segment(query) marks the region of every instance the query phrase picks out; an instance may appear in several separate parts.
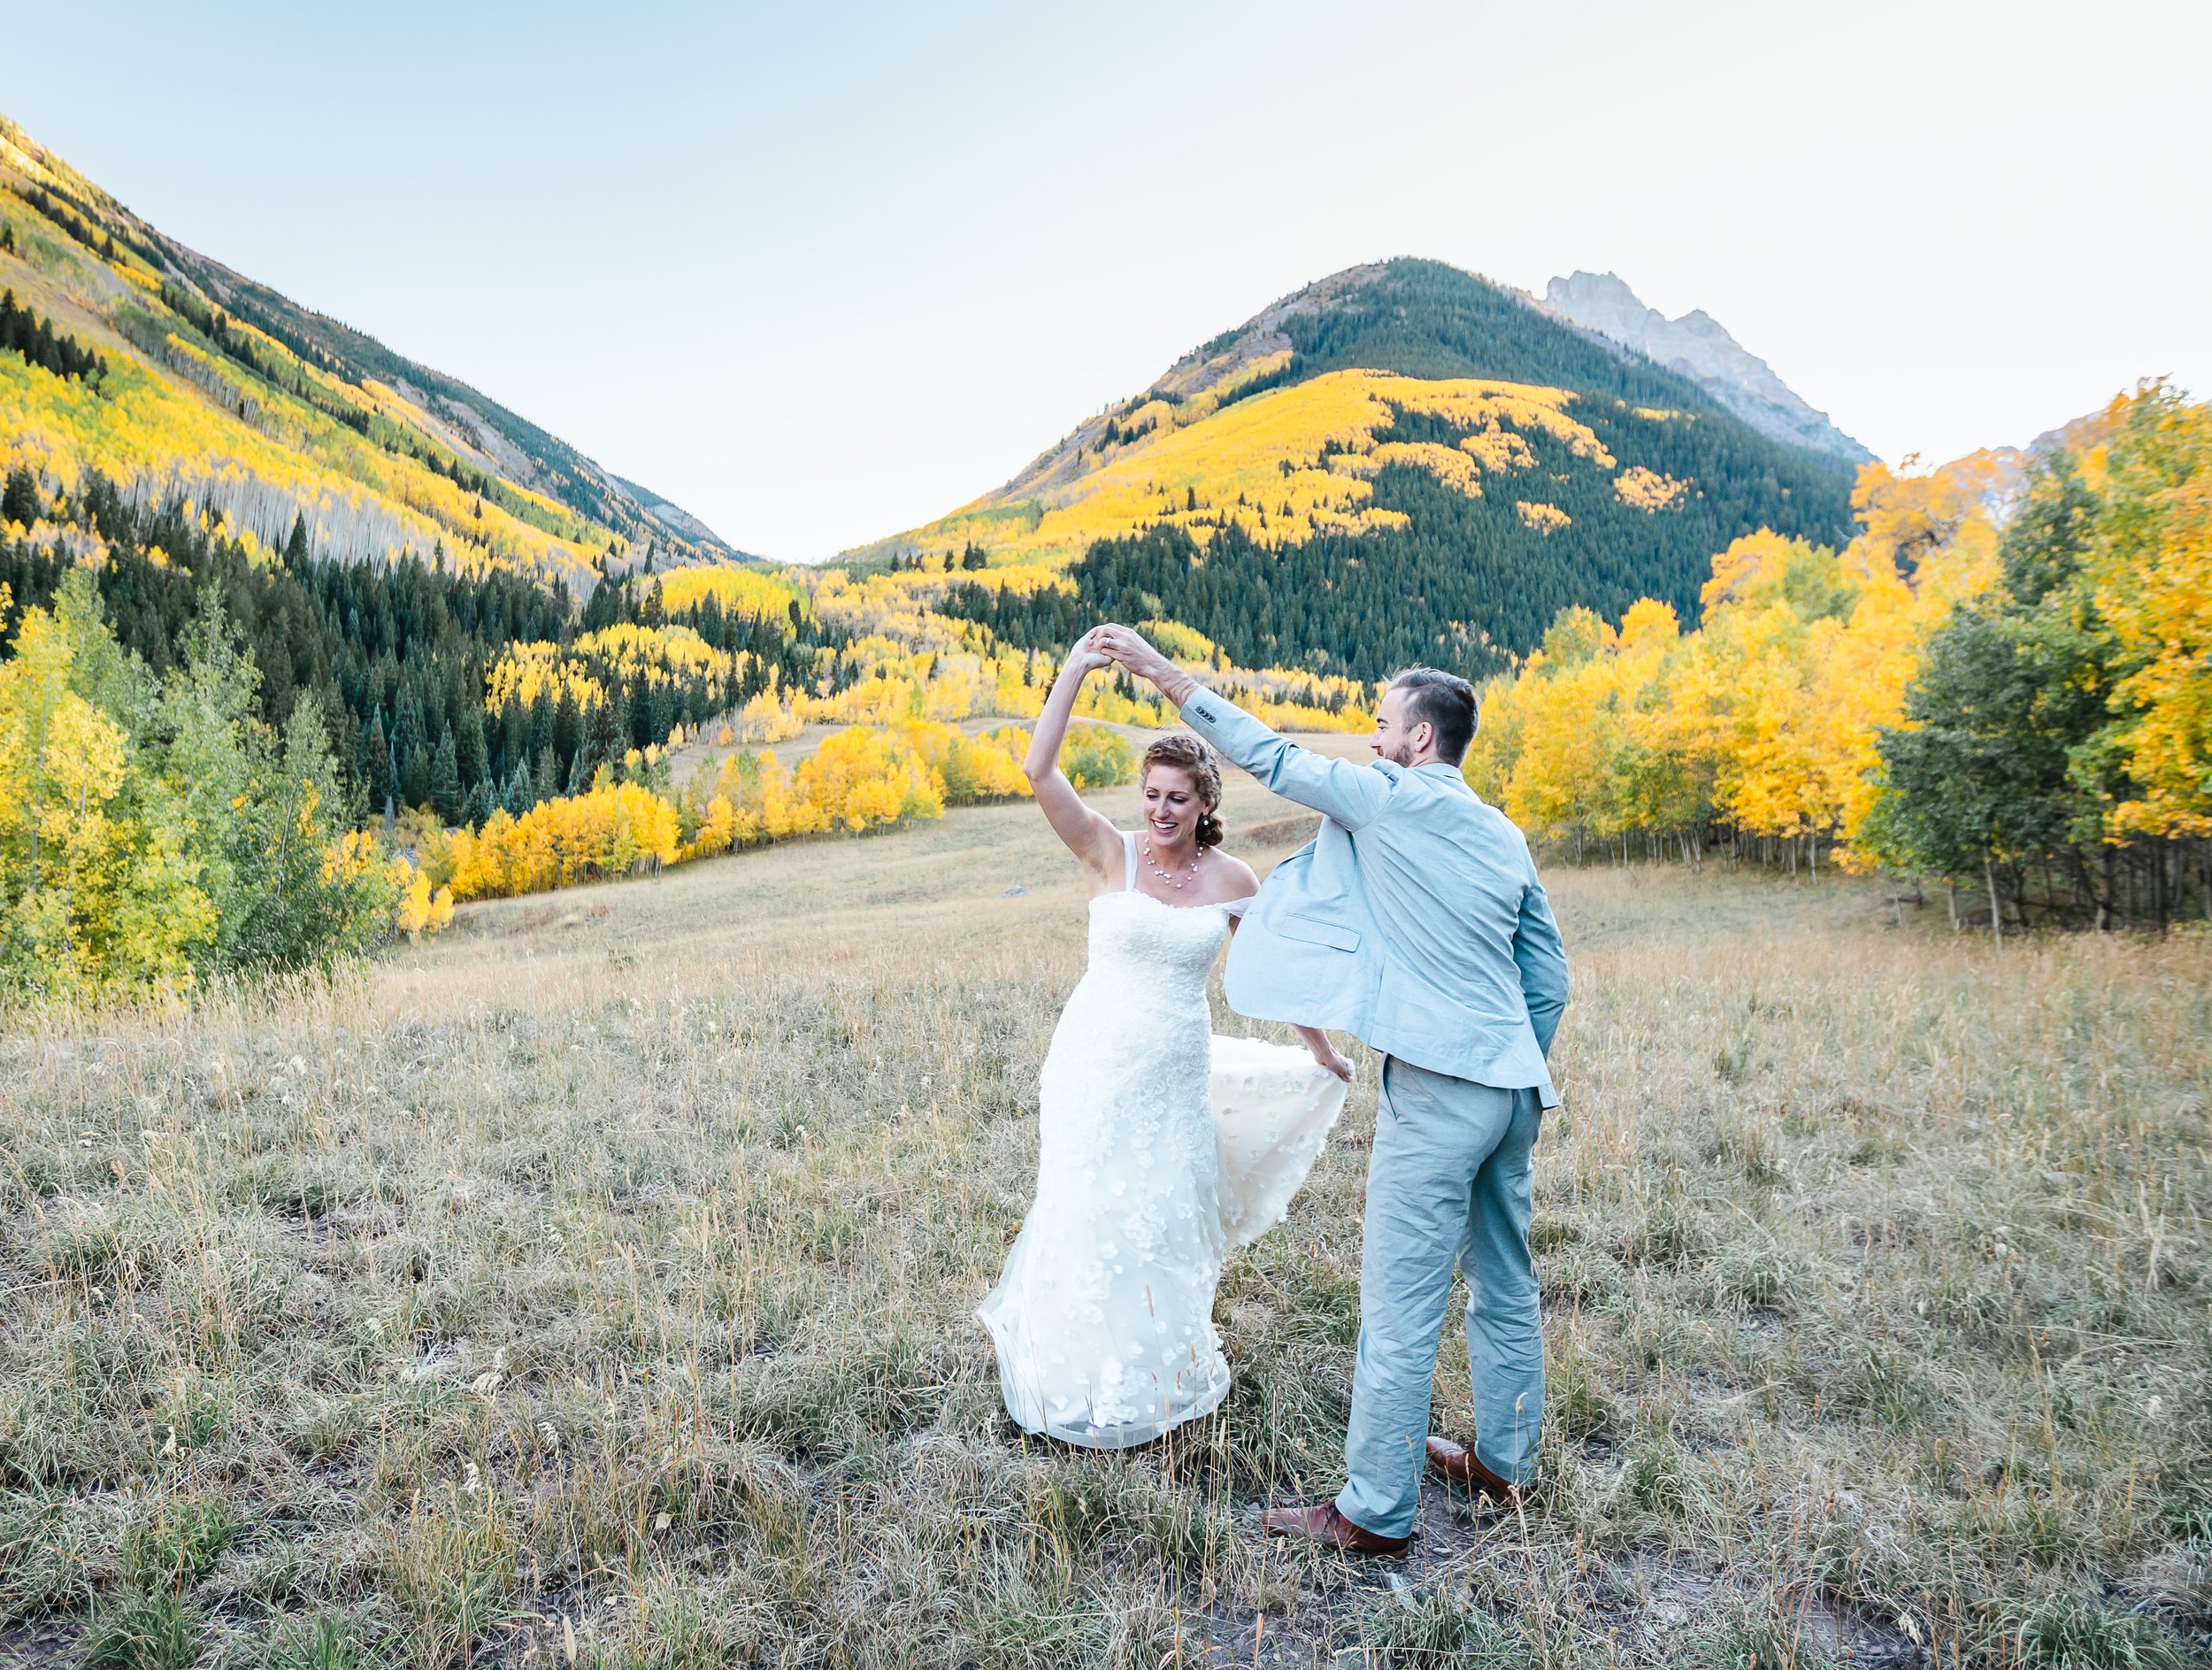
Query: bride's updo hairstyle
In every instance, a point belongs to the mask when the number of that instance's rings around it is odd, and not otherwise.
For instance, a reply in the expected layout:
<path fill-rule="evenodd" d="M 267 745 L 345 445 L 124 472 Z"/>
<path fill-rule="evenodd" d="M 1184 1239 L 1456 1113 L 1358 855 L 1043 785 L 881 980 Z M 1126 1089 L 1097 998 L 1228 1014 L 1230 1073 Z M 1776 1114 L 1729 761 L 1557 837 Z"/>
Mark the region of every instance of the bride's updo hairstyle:
<path fill-rule="evenodd" d="M 1172 733 L 1152 743 L 1143 755 L 1139 777 L 1141 789 L 1155 766 L 1166 766 L 1180 770 L 1189 778 L 1204 809 L 1195 824 L 1194 841 L 1201 850 L 1220 845 L 1225 836 L 1223 826 L 1216 813 L 1222 797 L 1223 784 L 1218 766 L 1210 749 L 1196 736 L 1185 733 Z"/>

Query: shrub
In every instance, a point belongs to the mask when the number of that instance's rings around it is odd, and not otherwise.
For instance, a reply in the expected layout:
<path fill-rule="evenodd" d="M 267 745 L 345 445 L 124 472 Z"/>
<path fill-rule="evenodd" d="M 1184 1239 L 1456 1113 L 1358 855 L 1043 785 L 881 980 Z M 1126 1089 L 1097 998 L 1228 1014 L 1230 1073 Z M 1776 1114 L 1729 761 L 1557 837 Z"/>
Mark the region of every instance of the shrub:
<path fill-rule="evenodd" d="M 1127 740 L 1118 732 L 1102 725 L 1078 724 L 1070 727 L 1061 755 L 1062 770 L 1077 789 L 1121 785 L 1133 780 L 1136 758 Z"/>

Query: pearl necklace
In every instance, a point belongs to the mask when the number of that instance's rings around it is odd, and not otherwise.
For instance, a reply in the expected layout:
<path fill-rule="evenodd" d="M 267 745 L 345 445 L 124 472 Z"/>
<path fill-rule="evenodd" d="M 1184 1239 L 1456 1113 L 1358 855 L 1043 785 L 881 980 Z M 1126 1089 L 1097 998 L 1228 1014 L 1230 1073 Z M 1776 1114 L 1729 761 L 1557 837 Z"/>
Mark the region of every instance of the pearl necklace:
<path fill-rule="evenodd" d="M 1155 859 L 1149 843 L 1150 840 L 1147 837 L 1140 842 L 1141 850 L 1148 866 L 1155 875 L 1179 891 L 1187 886 L 1187 880 L 1179 880 L 1169 872 L 1159 867 Z M 1186 876 L 1195 876 L 1203 849 L 1194 851 L 1187 869 Z"/>

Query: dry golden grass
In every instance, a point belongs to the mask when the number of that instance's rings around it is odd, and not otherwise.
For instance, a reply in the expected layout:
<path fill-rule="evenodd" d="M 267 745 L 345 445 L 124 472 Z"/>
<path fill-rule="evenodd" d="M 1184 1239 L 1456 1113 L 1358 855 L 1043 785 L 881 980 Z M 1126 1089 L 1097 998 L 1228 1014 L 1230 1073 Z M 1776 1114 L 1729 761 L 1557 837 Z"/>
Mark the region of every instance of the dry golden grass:
<path fill-rule="evenodd" d="M 1335 1487 L 1356 1325 L 1358 1208 L 1372 1089 L 1363 1091 L 1289 1223 L 1232 1264 L 1220 1304 L 1238 1389 L 1223 1415 L 1146 1452 L 1103 1458 L 1025 1443 L 1002 1420 L 987 1338 L 970 1318 L 1027 1202 L 1037 1063 L 1081 957 L 1080 889 L 1033 810 L 1011 805 L 868 841 L 784 847 L 631 882 L 472 908 L 445 940 L 396 955 L 342 992 L 1 1035 L 0 1658 L 117 1665 L 941 1665 L 1460 1663 L 2161 1665 L 2204 1650 L 2212 1614 L 2206 1135 L 2212 942 L 2074 939 L 1991 947 L 1887 908 L 1871 884 L 1598 870 L 1553 873 L 1578 982 L 1556 1057 L 1566 1105 L 1540 1142 L 1537 1231 L 1553 1351 L 1543 1495 L 1524 1517 L 1480 1525 L 1440 1493 L 1403 1577 L 1261 1540 L 1261 1505 Z M 1464 1420 L 1464 1362 L 1448 1332 L 1439 1422 Z M 1236 784 L 1231 827 L 1278 824 L 1290 809 Z"/>

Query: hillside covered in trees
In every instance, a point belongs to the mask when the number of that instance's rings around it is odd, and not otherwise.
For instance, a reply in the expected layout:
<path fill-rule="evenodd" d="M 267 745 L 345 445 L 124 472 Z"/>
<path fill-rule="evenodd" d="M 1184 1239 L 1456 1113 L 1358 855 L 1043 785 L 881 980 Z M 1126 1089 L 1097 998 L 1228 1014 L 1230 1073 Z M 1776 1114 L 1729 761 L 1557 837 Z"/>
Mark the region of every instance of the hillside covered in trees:
<path fill-rule="evenodd" d="M 356 815 L 426 805 L 448 822 L 480 822 L 497 805 L 517 815 L 559 793 L 580 791 L 596 769 L 785 683 L 842 688 L 834 651 L 848 635 L 834 627 L 817 630 L 773 589 L 757 594 L 753 613 L 726 609 L 712 591 L 671 617 L 653 578 L 602 583 L 580 607 L 562 580 L 545 587 L 501 569 L 466 574 L 409 556 L 391 564 L 344 563 L 314 553 L 303 519 L 272 555 L 203 526 L 179 500 L 142 508 L 92 472 L 76 496 L 47 504 L 27 469 L 11 471 L 0 504 L 7 522 L 43 532 L 49 519 L 100 539 L 96 588 L 118 642 L 159 679 L 179 666 L 192 624 L 217 603 L 257 668 L 255 715 L 280 728 L 309 696 L 328 729 Z M 65 548 L 27 535 L 0 545 L 0 583 L 10 586 L 18 610 L 49 607 L 74 566 Z M 17 618 L 0 619 L 0 648 L 12 643 Z"/>
<path fill-rule="evenodd" d="M 607 472 L 570 446 L 477 391 L 170 238 L 0 117 L 0 450 L 56 491 L 76 492 L 90 469 L 137 504 L 185 499 L 233 533 L 273 548 L 303 519 L 317 547 L 349 561 L 444 555 L 455 569 L 503 568 L 581 589 L 595 570 L 731 560 L 738 556 L 693 518 Z"/>
<path fill-rule="evenodd" d="M 1561 322 L 1495 284 L 1440 263 L 1404 259 L 1323 280 L 1186 357 L 1143 393 L 1086 423 L 1002 489 L 939 521 L 854 556 L 917 577 L 945 608 L 1025 645 L 1059 644 L 1098 619 L 1163 617 L 1189 625 L 1246 665 L 1280 664 L 1369 679 L 1417 658 L 1481 675 L 1533 649 L 1557 610 L 1578 604 L 1616 614 L 1640 596 L 1694 608 L 1712 552 L 1759 528 L 1829 542 L 1848 536 L 1850 466 L 1757 434 L 1690 380 Z"/>

